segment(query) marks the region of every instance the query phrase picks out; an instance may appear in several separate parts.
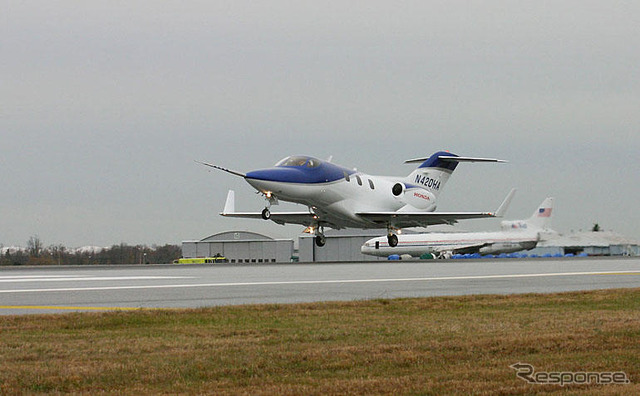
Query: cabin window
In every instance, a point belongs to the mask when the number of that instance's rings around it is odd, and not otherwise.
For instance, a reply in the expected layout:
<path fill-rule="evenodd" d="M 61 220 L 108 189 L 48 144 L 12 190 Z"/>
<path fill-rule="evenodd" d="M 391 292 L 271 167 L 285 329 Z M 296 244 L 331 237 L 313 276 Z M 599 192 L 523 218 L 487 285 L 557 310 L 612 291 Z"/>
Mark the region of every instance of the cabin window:
<path fill-rule="evenodd" d="M 362 186 L 362 180 L 360 176 L 358 175 L 356 175 L 356 177 L 358 185 Z"/>
<path fill-rule="evenodd" d="M 370 179 L 368 179 L 368 182 L 371 189 L 374 190 L 375 188 L 373 181 Z"/>
<path fill-rule="evenodd" d="M 350 177 L 349 175 L 345 170 L 344 174 L 345 180 L 348 182 L 350 182 Z"/>

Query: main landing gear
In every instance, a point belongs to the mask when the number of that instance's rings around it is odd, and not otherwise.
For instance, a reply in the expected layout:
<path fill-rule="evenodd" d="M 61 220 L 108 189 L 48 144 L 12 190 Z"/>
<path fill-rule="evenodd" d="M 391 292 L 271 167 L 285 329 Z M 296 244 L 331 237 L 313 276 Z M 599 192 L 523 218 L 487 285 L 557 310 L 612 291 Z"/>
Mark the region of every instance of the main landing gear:
<path fill-rule="evenodd" d="M 387 225 L 387 230 L 388 232 L 387 237 L 388 245 L 393 248 L 397 246 L 398 244 L 398 238 L 397 233 L 398 235 L 401 231 L 400 229 L 395 227 L 390 224 Z"/>
<path fill-rule="evenodd" d="M 316 229 L 315 243 L 318 247 L 322 247 L 325 246 L 326 242 L 326 238 L 324 234 L 324 228 L 321 226 Z"/>
<path fill-rule="evenodd" d="M 262 218 L 265 220 L 269 220 L 271 216 L 271 213 L 269 208 L 267 207 L 268 208 L 264 208 L 261 214 Z"/>
<path fill-rule="evenodd" d="M 398 244 L 398 238 L 396 234 L 390 233 L 389 233 L 387 237 L 388 241 L 388 245 L 391 247 L 396 247 Z"/>

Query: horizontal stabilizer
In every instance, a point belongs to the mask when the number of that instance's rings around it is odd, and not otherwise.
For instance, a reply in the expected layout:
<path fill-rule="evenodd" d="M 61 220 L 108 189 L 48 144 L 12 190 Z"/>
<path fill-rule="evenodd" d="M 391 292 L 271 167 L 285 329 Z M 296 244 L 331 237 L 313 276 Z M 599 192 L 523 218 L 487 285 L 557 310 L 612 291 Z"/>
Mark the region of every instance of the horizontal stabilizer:
<path fill-rule="evenodd" d="M 469 157 L 449 156 L 441 155 L 437 157 L 440 160 L 448 162 L 492 162 L 505 163 L 509 161 L 499 159 L 489 158 Z M 408 164 L 411 163 L 421 163 L 431 158 L 429 156 L 424 158 L 418 158 L 406 160 L 404 163 Z"/>
<path fill-rule="evenodd" d="M 438 158 L 441 160 L 445 161 L 458 162 L 492 162 L 505 163 L 509 161 L 499 159 L 489 158 L 468 157 L 446 156 L 439 156 Z"/>

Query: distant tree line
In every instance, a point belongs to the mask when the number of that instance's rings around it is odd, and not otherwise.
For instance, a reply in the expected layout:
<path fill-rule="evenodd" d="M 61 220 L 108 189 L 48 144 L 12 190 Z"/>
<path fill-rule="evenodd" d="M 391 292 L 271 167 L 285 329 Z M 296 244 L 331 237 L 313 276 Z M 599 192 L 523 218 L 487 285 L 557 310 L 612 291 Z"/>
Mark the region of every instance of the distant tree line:
<path fill-rule="evenodd" d="M 82 250 L 68 249 L 62 245 L 53 245 L 46 247 L 38 237 L 31 237 L 27 244 L 27 248 L 15 250 L 7 249 L 0 256 L 0 265 L 101 265 L 124 264 L 145 264 L 170 263 L 181 256 L 181 247 L 176 245 L 154 246 L 150 247 L 142 245 L 131 246 L 124 243 L 95 251 L 90 249 Z"/>

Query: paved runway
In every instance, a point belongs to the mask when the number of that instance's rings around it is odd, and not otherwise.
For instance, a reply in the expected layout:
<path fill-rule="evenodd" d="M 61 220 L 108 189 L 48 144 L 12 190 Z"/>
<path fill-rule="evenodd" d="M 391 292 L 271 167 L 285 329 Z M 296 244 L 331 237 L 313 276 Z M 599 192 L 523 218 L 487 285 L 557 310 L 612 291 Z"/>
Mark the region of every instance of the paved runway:
<path fill-rule="evenodd" d="M 218 305 L 231 305 L 257 303 L 287 303 L 338 300 L 357 300 L 381 298 L 438 296 L 446 295 L 536 293 L 615 288 L 640 288 L 640 258 L 569 258 L 565 259 L 480 260 L 474 261 L 465 260 L 304 264 L 216 265 L 171 265 L 80 267 L 0 267 L 0 315 L 19 314 L 144 308 L 191 308 Z"/>

